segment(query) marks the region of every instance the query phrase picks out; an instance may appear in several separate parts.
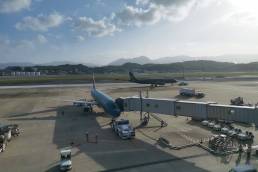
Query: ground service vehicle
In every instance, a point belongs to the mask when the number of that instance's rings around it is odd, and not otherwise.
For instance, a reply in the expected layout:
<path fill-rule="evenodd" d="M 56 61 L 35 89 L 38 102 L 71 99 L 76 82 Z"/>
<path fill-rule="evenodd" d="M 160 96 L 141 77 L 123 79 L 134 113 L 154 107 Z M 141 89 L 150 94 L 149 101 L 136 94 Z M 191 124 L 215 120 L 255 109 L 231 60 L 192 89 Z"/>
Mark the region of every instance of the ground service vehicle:
<path fill-rule="evenodd" d="M 221 131 L 221 125 L 219 124 L 215 124 L 213 128 L 213 130 L 217 131 Z"/>
<path fill-rule="evenodd" d="M 243 106 L 244 104 L 244 102 L 243 97 L 238 97 L 230 100 L 231 104 L 232 105 Z"/>
<path fill-rule="evenodd" d="M 196 92 L 195 89 L 191 88 L 180 88 L 179 93 L 181 96 L 194 97 L 201 98 L 205 96 L 205 94 L 201 92 Z"/>
<path fill-rule="evenodd" d="M 208 123 L 208 127 L 211 128 L 213 128 L 215 126 L 215 122 L 212 121 Z"/>
<path fill-rule="evenodd" d="M 203 126 L 208 126 L 209 122 L 210 121 L 205 120 L 201 122 Z"/>
<path fill-rule="evenodd" d="M 185 82 L 181 82 L 177 85 L 182 86 L 187 86 L 189 84 Z"/>
<path fill-rule="evenodd" d="M 244 165 L 239 165 L 231 169 L 229 172 L 257 172 L 257 171 L 255 167 L 251 165 L 246 164 Z"/>
<path fill-rule="evenodd" d="M 67 149 L 62 149 L 60 152 L 60 171 L 67 171 L 72 169 L 71 153 L 71 149 L 69 149 L 65 148 Z"/>
<path fill-rule="evenodd" d="M 7 141 L 4 135 L 0 135 L 0 152 L 4 152 L 6 148 Z"/>
<path fill-rule="evenodd" d="M 135 132 L 133 127 L 130 125 L 129 120 L 121 119 L 120 120 L 114 121 L 112 122 L 111 126 L 113 129 L 117 134 L 120 138 L 125 139 L 129 139 L 134 137 L 135 136 Z"/>
<path fill-rule="evenodd" d="M 179 93 L 181 96 L 190 96 L 188 97 L 193 96 L 195 95 L 195 90 L 190 88 L 180 88 Z"/>
<path fill-rule="evenodd" d="M 20 130 L 17 124 L 10 124 L 12 125 L 8 125 L 9 130 L 10 128 L 11 134 L 11 135 L 15 137 L 15 136 L 19 136 L 20 132 Z"/>

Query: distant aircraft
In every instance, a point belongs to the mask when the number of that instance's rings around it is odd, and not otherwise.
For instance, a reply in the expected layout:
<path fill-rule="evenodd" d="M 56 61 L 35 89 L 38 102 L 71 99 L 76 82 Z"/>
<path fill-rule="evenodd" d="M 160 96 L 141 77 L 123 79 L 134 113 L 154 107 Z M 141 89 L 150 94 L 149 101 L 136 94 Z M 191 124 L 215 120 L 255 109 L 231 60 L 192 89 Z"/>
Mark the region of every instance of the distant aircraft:
<path fill-rule="evenodd" d="M 151 84 L 152 87 L 156 87 L 160 85 L 165 85 L 167 83 L 175 83 L 178 81 L 175 79 L 140 79 L 142 80 L 135 78 L 135 77 L 132 72 L 129 72 L 130 81 L 129 79 L 129 81 L 141 84 Z"/>
<path fill-rule="evenodd" d="M 104 93 L 96 89 L 94 75 L 93 76 L 93 85 L 91 91 L 91 96 L 93 97 L 94 101 L 86 101 L 86 99 L 84 100 L 77 100 L 73 101 L 73 105 L 76 106 L 81 105 L 86 107 L 87 109 L 89 106 L 92 111 L 92 106 L 96 105 L 102 108 L 103 108 L 104 111 L 113 118 L 116 118 L 120 116 L 121 112 L 120 108 L 118 106 L 114 100 L 111 97 Z"/>

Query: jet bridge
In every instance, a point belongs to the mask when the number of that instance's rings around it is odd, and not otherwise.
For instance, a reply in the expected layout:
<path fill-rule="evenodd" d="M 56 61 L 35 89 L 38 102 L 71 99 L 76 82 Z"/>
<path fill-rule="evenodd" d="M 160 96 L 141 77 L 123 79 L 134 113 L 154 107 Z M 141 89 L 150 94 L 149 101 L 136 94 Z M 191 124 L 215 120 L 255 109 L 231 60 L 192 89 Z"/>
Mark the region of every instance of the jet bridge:
<path fill-rule="evenodd" d="M 123 108 L 123 110 L 128 112 L 131 111 L 152 113 L 159 114 L 178 116 L 184 116 L 191 117 L 194 119 L 202 120 L 207 119 L 220 120 L 224 120 L 237 122 L 244 123 L 253 123 L 258 127 L 258 110 L 256 107 L 242 106 L 225 105 L 217 104 L 213 102 L 202 102 L 186 101 L 174 99 L 162 99 L 152 98 L 130 97 L 126 97 L 122 98 L 119 98 L 119 102 L 119 106 Z"/>

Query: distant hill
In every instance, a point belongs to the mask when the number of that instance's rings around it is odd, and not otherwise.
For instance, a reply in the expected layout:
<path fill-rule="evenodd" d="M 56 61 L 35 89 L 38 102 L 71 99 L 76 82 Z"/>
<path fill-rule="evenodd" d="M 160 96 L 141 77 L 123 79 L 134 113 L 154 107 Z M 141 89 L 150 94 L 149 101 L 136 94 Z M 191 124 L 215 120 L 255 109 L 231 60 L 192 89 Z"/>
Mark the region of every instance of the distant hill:
<path fill-rule="evenodd" d="M 164 73 L 168 72 L 175 73 L 182 73 L 183 71 L 188 72 L 243 72 L 258 71 L 258 62 L 256 62 L 245 64 L 238 64 L 226 62 L 220 62 L 204 60 L 197 60 L 195 61 L 188 61 L 180 62 L 165 64 L 143 64 L 143 65 L 135 63 L 127 63 L 118 66 L 114 65 L 103 66 L 99 67 L 88 67 L 82 64 L 76 65 L 72 65 L 66 64 L 68 65 L 52 66 L 36 66 L 39 71 L 51 71 L 55 73 L 69 73 L 73 74 L 80 73 L 90 74 L 95 73 L 119 73 L 119 74 L 123 73 L 127 73 L 131 71 L 142 73 L 147 72 L 157 72 Z"/>
<path fill-rule="evenodd" d="M 187 61 L 200 60 L 201 58 L 196 57 L 192 57 L 184 55 L 180 55 L 182 56 L 165 57 L 163 57 L 156 59 L 152 60 L 152 63 L 157 64 L 164 64 L 173 63 Z"/>
<path fill-rule="evenodd" d="M 27 62 L 24 63 L 20 62 L 22 63 L 16 62 L 18 63 L 0 63 L 0 69 L 3 69 L 10 66 L 20 66 L 21 67 L 32 66 L 35 64 L 31 63 L 25 63 Z"/>
<path fill-rule="evenodd" d="M 224 62 L 244 63 L 253 62 L 258 61 L 258 55 L 254 54 L 244 54 L 240 55 L 231 55 L 211 56 L 205 56 L 195 57 L 191 56 L 183 55 L 168 57 L 163 57 L 155 59 L 152 59 L 148 57 L 144 56 L 137 57 L 133 58 L 121 58 L 114 61 L 108 64 L 108 65 L 112 65 L 116 66 L 125 64 L 126 63 L 135 63 L 143 65 L 146 64 L 167 64 L 179 62 L 190 61 L 206 60 L 209 61 L 208 59 L 215 59 L 215 61 Z"/>
<path fill-rule="evenodd" d="M 113 66 L 117 66 L 122 65 L 128 63 L 134 63 L 143 65 L 146 64 L 166 64 L 179 62 L 188 61 L 199 60 L 202 58 L 196 57 L 192 57 L 184 55 L 180 55 L 182 56 L 165 57 L 163 57 L 156 59 L 150 59 L 149 57 L 143 56 L 132 58 L 121 58 L 114 61 L 108 64 L 109 65 Z"/>
<path fill-rule="evenodd" d="M 122 65 L 126 63 L 130 63 L 145 64 L 152 63 L 152 60 L 147 57 L 143 56 L 139 56 L 141 57 L 129 58 L 121 58 L 114 61 L 108 64 L 108 65 L 113 66 L 117 66 Z"/>
<path fill-rule="evenodd" d="M 54 61 L 52 62 L 45 63 L 39 64 L 36 65 L 49 66 L 56 66 L 70 64 L 71 65 L 82 64 L 78 62 L 66 61 Z M 90 67 L 95 67 L 98 65 L 91 63 L 83 63 L 83 65 Z"/>
<path fill-rule="evenodd" d="M 172 63 L 164 64 L 143 64 L 143 65 L 135 63 L 126 63 L 122 65 L 117 66 L 113 65 L 94 67 L 89 67 L 82 64 L 78 64 L 70 65 L 72 64 L 59 65 L 55 66 L 49 65 L 45 66 L 41 65 L 34 65 L 30 67 L 21 68 L 17 67 L 9 67 L 5 68 L 4 72 L 19 71 L 30 71 L 36 69 L 41 72 L 47 74 L 52 74 L 56 75 L 61 74 L 90 74 L 94 73 L 105 74 L 118 74 L 127 73 L 130 71 L 141 73 L 149 73 L 147 72 L 154 73 L 172 73 L 193 72 L 258 72 L 258 62 L 246 63 L 238 63 L 240 64 L 225 62 L 221 62 L 205 60 L 195 60 L 193 61 L 188 61 Z"/>
<path fill-rule="evenodd" d="M 69 64 L 70 65 L 72 65 L 81 64 L 78 62 L 79 63 L 67 61 L 54 61 L 52 62 L 44 63 L 36 64 L 27 62 L 23 62 L 9 63 L 0 63 L 0 69 L 4 69 L 8 67 L 17 66 L 21 67 L 38 66 L 57 66 Z M 83 65 L 90 67 L 95 67 L 98 65 L 91 63 L 83 63 Z"/>
<path fill-rule="evenodd" d="M 69 61 L 55 61 L 51 62 L 38 64 L 36 65 L 49 66 L 55 66 L 68 64 L 72 65 L 77 64 L 77 63 Z"/>

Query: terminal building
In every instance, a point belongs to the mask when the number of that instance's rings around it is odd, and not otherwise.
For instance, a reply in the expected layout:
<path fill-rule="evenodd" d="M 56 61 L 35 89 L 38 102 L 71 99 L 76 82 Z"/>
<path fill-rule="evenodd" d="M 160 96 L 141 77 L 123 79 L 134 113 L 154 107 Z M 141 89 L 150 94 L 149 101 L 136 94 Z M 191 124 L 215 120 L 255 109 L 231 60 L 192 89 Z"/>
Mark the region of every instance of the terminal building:
<path fill-rule="evenodd" d="M 33 76 L 31 77 L 37 76 L 41 76 L 41 72 L 11 72 L 11 76 L 18 76 L 16 77 L 23 76 Z"/>

